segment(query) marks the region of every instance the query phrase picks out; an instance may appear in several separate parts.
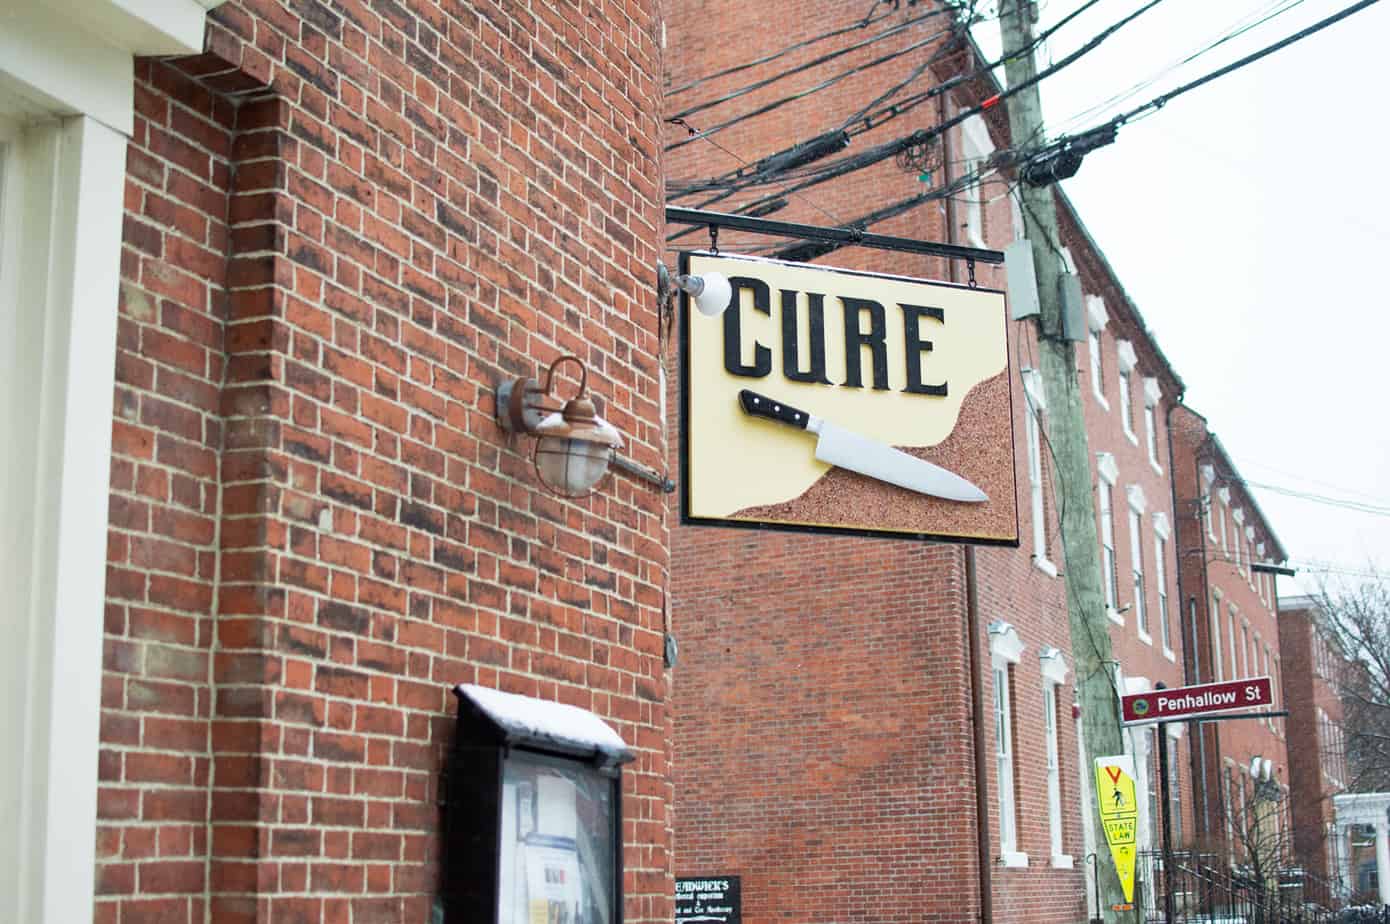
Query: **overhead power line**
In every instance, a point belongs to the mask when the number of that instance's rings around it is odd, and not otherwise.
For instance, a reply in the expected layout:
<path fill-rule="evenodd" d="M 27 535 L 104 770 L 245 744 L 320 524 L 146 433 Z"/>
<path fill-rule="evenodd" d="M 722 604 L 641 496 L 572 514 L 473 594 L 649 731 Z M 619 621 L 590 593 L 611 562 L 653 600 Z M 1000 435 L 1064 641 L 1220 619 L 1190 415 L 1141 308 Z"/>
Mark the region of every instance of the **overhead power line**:
<path fill-rule="evenodd" d="M 674 117 L 685 118 L 745 95 L 797 74 L 878 43 L 886 39 L 899 34 L 928 19 L 950 12 L 946 7 L 907 20 L 866 39 L 822 55 L 810 61 L 746 85 L 723 95 L 687 108 L 676 113 Z"/>
<path fill-rule="evenodd" d="M 876 2 L 868 15 L 850 25 L 838 28 L 795 43 L 760 58 L 734 65 L 716 72 L 667 90 L 666 96 L 673 96 L 709 82 L 766 64 L 802 49 L 852 32 L 859 31 L 892 15 L 891 11 L 873 18 L 873 9 L 880 5 Z"/>
<path fill-rule="evenodd" d="M 1084 153 L 1114 141 L 1117 130 L 1127 123 L 1163 108 L 1170 101 L 1257 61 L 1316 33 L 1374 4 L 1380 0 L 1362 0 L 1285 38 L 1154 98 L 1088 131 L 1060 138 L 1044 149 L 1033 154 L 1023 169 L 1025 174 L 1036 186 L 1074 175 Z M 1086 149 L 1067 154 L 1081 139 L 1087 139 Z"/>
<path fill-rule="evenodd" d="M 868 151 L 827 164 L 802 180 L 737 208 L 735 212 L 759 207 L 776 197 L 800 191 L 891 158 L 913 147 L 927 144 L 945 132 L 971 117 L 987 111 L 1020 92 L 1067 67 L 1097 47 L 1116 32 L 1163 1 L 1150 0 L 1141 7 L 1107 27 L 1076 50 L 1029 79 L 995 94 L 982 102 L 929 129 L 922 129 L 880 145 Z M 959 78 L 954 78 L 921 95 L 925 98 L 945 92 L 947 88 L 988 72 L 997 62 Z M 700 203 L 698 207 L 703 208 L 727 198 L 739 189 L 765 181 L 754 177 Z M 688 228 L 669 236 L 667 240 L 674 240 L 693 232 Z M 695 140 L 698 136 L 694 136 L 683 143 Z"/>

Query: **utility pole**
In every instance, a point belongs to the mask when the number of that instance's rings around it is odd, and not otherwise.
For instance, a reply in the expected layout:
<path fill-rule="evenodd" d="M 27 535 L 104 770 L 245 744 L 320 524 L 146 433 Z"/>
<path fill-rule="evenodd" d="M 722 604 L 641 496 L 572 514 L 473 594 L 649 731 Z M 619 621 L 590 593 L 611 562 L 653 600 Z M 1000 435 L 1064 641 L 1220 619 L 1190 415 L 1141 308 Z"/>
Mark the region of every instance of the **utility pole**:
<path fill-rule="evenodd" d="M 1025 183 L 1019 186 L 1026 237 L 1032 245 L 1041 310 L 1038 318 L 1040 367 L 1048 409 L 1048 439 L 1055 457 L 1070 632 L 1087 762 L 1083 797 L 1094 800 L 1094 758 L 1123 754 L 1118 702 L 1111 671 L 1112 657 L 1105 606 L 1088 445 L 1073 342 L 1064 338 L 1059 282 L 1063 271 L 1056 205 L 1051 187 L 1035 188 Z M 1035 76 L 1031 3 L 1026 0 L 1004 0 L 1000 18 L 1005 56 L 1007 85 L 1016 87 Z M 1125 901 L 1100 821 L 1100 812 L 1092 811 L 1099 881 L 1098 912 L 1108 923 L 1135 919 L 1111 909 Z M 1009 126 L 1014 145 L 1043 139 L 1043 122 L 1036 84 L 1008 99 Z"/>

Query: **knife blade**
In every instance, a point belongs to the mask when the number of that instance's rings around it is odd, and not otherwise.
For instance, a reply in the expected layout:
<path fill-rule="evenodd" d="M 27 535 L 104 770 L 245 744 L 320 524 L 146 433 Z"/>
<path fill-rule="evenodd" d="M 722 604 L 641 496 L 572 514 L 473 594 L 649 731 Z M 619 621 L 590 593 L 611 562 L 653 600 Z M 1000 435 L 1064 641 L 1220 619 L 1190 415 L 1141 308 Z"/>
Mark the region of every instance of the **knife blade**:
<path fill-rule="evenodd" d="M 746 414 L 779 422 L 817 435 L 816 458 L 820 461 L 919 493 L 965 503 L 988 502 L 988 496 L 974 484 L 949 470 L 848 430 L 797 408 L 744 388 L 738 396 L 741 407 Z"/>

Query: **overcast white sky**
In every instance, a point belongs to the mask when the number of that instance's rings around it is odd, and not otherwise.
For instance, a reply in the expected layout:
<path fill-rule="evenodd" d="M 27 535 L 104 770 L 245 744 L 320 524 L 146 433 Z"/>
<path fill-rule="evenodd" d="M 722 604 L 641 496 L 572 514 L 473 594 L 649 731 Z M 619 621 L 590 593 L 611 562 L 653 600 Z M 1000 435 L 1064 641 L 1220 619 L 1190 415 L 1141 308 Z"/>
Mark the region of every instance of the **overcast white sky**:
<path fill-rule="evenodd" d="M 1390 118 L 1381 83 L 1390 43 L 1390 1 L 1370 7 L 1319 33 L 1177 99 L 1150 117 L 1121 128 L 1116 144 L 1092 153 L 1064 188 L 1188 388 L 1186 403 L 1206 417 L 1247 481 L 1275 487 L 1254 492 L 1296 567 L 1361 573 L 1373 562 L 1390 572 L 1390 408 L 1385 381 L 1390 368 L 1390 307 L 1383 270 L 1390 262 L 1390 196 L 1383 173 Z M 1050 133 L 1089 127 L 1348 7 L 1349 0 L 1166 0 L 1040 87 Z M 1055 34 L 1039 63 L 1061 58 L 1111 23 L 1143 5 L 1143 0 L 1104 0 Z M 1169 74 L 1125 101 L 1073 121 L 1074 116 L 1180 61 L 1236 24 L 1285 7 L 1288 11 Z M 1039 31 L 1081 6 L 1081 0 L 1043 0 Z M 1297 580 L 1281 579 L 1281 595 L 1315 590 L 1322 573 L 1305 569 Z M 998 52 L 998 27 L 990 23 L 976 31 L 987 54 Z M 1287 491 L 1333 499 L 1331 503 L 1291 497 Z M 1353 512 L 1345 502 L 1376 507 L 1379 512 Z"/>

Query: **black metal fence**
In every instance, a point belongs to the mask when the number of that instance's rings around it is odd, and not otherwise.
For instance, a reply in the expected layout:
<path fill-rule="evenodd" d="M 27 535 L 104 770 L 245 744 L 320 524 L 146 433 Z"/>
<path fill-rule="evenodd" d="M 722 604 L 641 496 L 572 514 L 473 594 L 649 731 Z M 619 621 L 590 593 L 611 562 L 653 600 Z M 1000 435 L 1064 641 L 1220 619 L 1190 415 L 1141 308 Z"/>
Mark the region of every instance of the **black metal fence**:
<path fill-rule="evenodd" d="M 1239 867 L 1230 867 L 1220 855 L 1196 851 L 1176 851 L 1171 854 L 1170 877 L 1165 878 L 1163 857 L 1160 851 L 1141 851 L 1136 860 L 1136 899 L 1147 922 L 1167 922 L 1171 924 L 1390 924 L 1390 907 L 1337 909 L 1332 885 L 1302 870 L 1283 870 L 1279 874 L 1261 877 Z M 1171 922 L 1164 889 L 1166 881 L 1172 883 Z"/>

